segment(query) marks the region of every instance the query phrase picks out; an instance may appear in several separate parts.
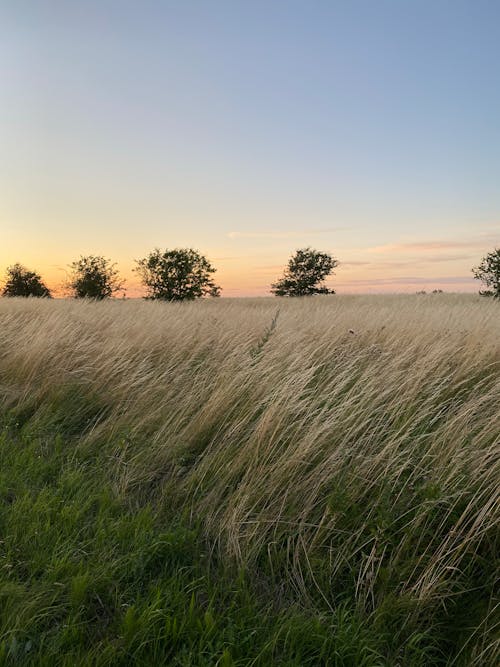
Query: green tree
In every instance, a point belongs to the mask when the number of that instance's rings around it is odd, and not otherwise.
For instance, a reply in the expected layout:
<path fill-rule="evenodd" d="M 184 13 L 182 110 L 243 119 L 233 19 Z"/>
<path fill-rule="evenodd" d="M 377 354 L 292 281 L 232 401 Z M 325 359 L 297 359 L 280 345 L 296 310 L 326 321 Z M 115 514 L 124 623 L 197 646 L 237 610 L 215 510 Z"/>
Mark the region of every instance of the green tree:
<path fill-rule="evenodd" d="M 271 286 L 271 292 L 278 296 L 301 296 L 317 294 L 335 294 L 334 290 L 328 289 L 323 283 L 326 277 L 333 273 L 333 269 L 338 265 L 338 260 L 328 253 L 322 253 L 310 248 L 298 249 L 291 257 L 285 270 L 283 277 Z"/>
<path fill-rule="evenodd" d="M 472 269 L 475 278 L 481 281 L 489 289 L 480 291 L 480 294 L 486 296 L 492 296 L 495 298 L 500 299 L 500 249 L 496 249 L 489 253 L 482 259 L 480 264 Z"/>
<path fill-rule="evenodd" d="M 119 274 L 110 260 L 100 256 L 81 256 L 79 260 L 74 261 L 70 266 L 72 273 L 68 286 L 72 294 L 76 298 L 84 298 L 100 300 L 111 297 L 115 293 L 122 290 L 122 284 L 119 277 Z"/>
<path fill-rule="evenodd" d="M 136 270 L 147 290 L 146 298 L 173 301 L 192 300 L 205 296 L 216 297 L 220 295 L 220 287 L 215 284 L 211 276 L 215 271 L 207 259 L 196 250 L 190 248 L 161 251 L 155 248 L 147 257 L 136 261 L 137 265 Z"/>
<path fill-rule="evenodd" d="M 2 290 L 2 295 L 9 297 L 40 297 L 51 298 L 51 292 L 41 279 L 40 275 L 33 271 L 27 269 L 19 263 L 17 263 L 7 268 L 5 281 Z"/>

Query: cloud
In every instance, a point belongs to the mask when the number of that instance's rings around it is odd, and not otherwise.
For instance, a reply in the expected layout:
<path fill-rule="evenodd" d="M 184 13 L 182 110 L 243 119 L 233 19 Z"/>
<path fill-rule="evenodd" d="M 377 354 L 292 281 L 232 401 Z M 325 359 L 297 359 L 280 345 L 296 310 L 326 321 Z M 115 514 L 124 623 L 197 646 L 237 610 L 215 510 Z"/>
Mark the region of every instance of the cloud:
<path fill-rule="evenodd" d="M 354 260 L 350 261 L 341 261 L 339 265 L 343 267 L 343 268 L 348 267 L 368 266 L 372 266 L 373 264 L 372 262 L 366 261 L 361 261 Z"/>
<path fill-rule="evenodd" d="M 378 254 L 405 252 L 412 252 L 416 251 L 421 252 L 425 252 L 439 250 L 451 250 L 466 247 L 470 247 L 470 243 L 460 242 L 446 242 L 425 241 L 421 242 L 417 242 L 393 244 L 389 244 L 367 248 L 366 251 L 371 253 Z"/>
<path fill-rule="evenodd" d="M 317 229 L 298 231 L 287 231 L 281 232 L 277 231 L 261 232 L 243 232 L 234 231 L 227 234 L 228 238 L 233 239 L 284 239 L 301 238 L 316 235 L 326 234 L 339 231 L 344 231 L 348 229 L 347 227 L 337 227 L 333 228 Z"/>
<path fill-rule="evenodd" d="M 372 261 L 360 261 L 356 260 L 346 261 L 341 261 L 338 267 L 356 269 L 362 267 L 368 270 L 376 270 L 409 269 L 420 267 L 430 264 L 439 264 L 449 262 L 469 260 L 472 262 L 476 259 L 476 255 L 468 253 L 457 253 L 452 255 L 436 255 L 430 256 L 426 255 L 416 258 L 403 258 L 399 260 L 393 260 L 375 259 Z"/>
<path fill-rule="evenodd" d="M 426 262 L 432 262 L 439 263 L 449 261 L 455 261 L 469 259 L 473 259 L 477 256 L 475 254 L 467 253 L 460 254 L 448 255 L 442 256 L 438 256 L 426 257 L 421 261 Z"/>
<path fill-rule="evenodd" d="M 475 255 L 465 254 L 454 254 L 456 255 L 428 256 L 419 257 L 417 258 L 403 259 L 396 261 L 377 261 L 367 264 L 371 267 L 376 268 L 394 268 L 415 267 L 434 263 L 438 264 L 451 261 L 456 261 L 471 260 L 475 258 Z"/>
<path fill-rule="evenodd" d="M 405 253 L 444 251 L 450 251 L 462 249 L 481 249 L 491 243 L 498 243 L 500 239 L 491 235 L 485 235 L 480 239 L 453 241 L 423 241 L 389 244 L 365 248 L 365 252 L 376 254 Z"/>
<path fill-rule="evenodd" d="M 493 232 L 498 236 L 499 233 L 500 235 L 500 223 L 493 223 L 485 226 L 483 231 L 479 233 L 479 236 L 490 236 Z"/>
<path fill-rule="evenodd" d="M 360 286 L 409 285 L 431 285 L 435 284 L 446 285 L 473 285 L 475 281 L 472 277 L 466 276 L 428 277 L 406 276 L 400 277 L 381 278 L 367 279 L 355 279 L 344 282 L 334 281 L 337 286 Z"/>

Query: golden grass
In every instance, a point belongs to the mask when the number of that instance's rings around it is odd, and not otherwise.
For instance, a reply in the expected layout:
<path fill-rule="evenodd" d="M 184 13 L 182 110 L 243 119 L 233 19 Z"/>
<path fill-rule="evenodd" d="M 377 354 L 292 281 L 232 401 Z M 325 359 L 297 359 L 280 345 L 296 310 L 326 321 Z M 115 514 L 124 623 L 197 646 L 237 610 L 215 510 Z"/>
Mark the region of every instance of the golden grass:
<path fill-rule="evenodd" d="M 295 300 L 263 299 L 220 300 L 175 304 L 133 301 L 89 302 L 0 299 L 0 398 L 4 410 L 29 409 L 37 415 L 70 389 L 84 396 L 82 418 L 87 419 L 84 443 L 113 443 L 109 462 L 120 494 L 146 493 L 160 504 L 175 492 L 223 557 L 254 567 L 269 567 L 304 598 L 319 593 L 327 606 L 334 606 L 341 586 L 352 586 L 358 605 L 370 614 L 384 604 L 390 591 L 413 605 L 418 615 L 434 604 L 450 605 L 474 577 L 475 562 L 492 556 L 498 535 L 500 415 L 500 304 L 477 296 L 439 294 L 406 296 L 335 296 Z M 485 664 L 498 649 L 493 640 L 494 603 L 492 599 L 475 635 L 475 664 Z M 98 407 L 88 415 L 84 409 L 91 399 Z"/>

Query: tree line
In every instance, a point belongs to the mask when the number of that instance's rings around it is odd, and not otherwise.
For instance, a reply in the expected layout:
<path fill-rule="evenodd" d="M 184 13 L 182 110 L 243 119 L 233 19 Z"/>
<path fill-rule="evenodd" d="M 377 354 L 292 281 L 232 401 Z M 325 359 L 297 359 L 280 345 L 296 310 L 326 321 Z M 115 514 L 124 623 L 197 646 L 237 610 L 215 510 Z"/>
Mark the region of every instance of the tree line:
<path fill-rule="evenodd" d="M 135 271 L 139 276 L 146 291 L 145 299 L 172 301 L 192 300 L 207 296 L 219 297 L 222 289 L 213 281 L 213 275 L 216 271 L 207 258 L 192 248 L 180 248 L 162 251 L 155 249 L 145 257 L 136 261 Z M 329 253 L 310 248 L 297 249 L 290 258 L 281 278 L 271 285 L 270 292 L 277 296 L 305 296 L 317 294 L 335 294 L 335 290 L 329 289 L 325 284 L 325 279 L 332 274 L 340 262 Z M 69 277 L 64 286 L 68 294 L 75 298 L 103 300 L 125 290 L 115 263 L 102 256 L 82 256 L 71 264 Z M 18 263 L 8 267 L 1 293 L 5 297 L 52 297 L 51 292 L 38 273 Z M 472 269 L 475 278 L 482 282 L 486 289 L 480 290 L 479 294 L 500 299 L 500 249 L 495 249 L 483 258 L 478 266 Z"/>

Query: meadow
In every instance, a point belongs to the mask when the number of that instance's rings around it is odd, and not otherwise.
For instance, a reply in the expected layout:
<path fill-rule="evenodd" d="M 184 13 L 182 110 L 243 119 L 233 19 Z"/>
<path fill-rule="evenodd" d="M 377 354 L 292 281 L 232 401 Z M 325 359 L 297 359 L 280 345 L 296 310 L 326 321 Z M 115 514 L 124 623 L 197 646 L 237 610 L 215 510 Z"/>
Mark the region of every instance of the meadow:
<path fill-rule="evenodd" d="M 335 667 L 494 666 L 500 659 L 498 598 L 495 594 L 499 550 L 500 342 L 500 304 L 472 295 L 420 295 L 200 300 L 192 303 L 0 299 L 0 665 L 88 666 L 135 665 L 331 665 Z"/>

